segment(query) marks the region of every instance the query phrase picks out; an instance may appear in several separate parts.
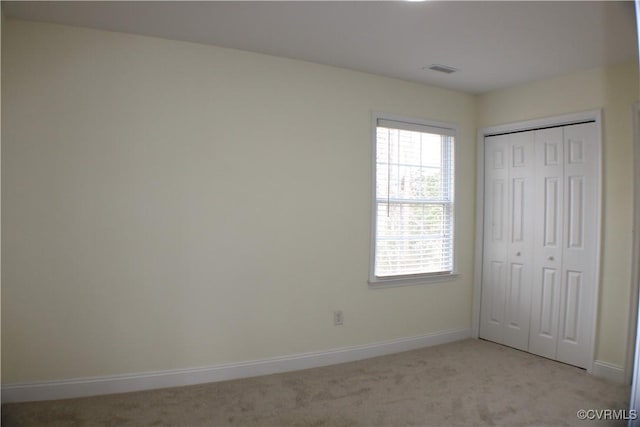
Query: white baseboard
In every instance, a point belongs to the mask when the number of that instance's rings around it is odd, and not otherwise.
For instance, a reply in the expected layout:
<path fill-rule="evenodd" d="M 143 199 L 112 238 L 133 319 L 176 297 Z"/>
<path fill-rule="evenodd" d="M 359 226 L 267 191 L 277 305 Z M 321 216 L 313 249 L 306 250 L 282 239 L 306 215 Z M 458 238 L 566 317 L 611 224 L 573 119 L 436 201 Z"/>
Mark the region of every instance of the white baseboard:
<path fill-rule="evenodd" d="M 172 387 L 220 381 L 292 371 L 349 362 L 457 341 L 471 337 L 471 329 L 460 329 L 419 336 L 404 338 L 369 344 L 301 354 L 235 363 L 223 364 L 207 367 L 141 373 L 32 383 L 3 385 L 1 391 L 2 403 L 12 402 L 62 399 Z"/>
<path fill-rule="evenodd" d="M 610 363 L 596 360 L 593 364 L 592 375 L 620 384 L 624 384 L 628 382 L 625 376 L 624 372 L 624 368 Z"/>

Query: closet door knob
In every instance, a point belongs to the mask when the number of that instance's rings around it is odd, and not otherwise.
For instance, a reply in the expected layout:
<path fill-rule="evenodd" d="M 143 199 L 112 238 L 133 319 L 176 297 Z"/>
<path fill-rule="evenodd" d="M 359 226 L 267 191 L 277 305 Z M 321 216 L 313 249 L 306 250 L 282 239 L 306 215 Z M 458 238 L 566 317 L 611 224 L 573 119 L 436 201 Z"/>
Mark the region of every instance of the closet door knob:
<path fill-rule="evenodd" d="M 554 261 L 554 257 L 553 256 L 549 256 L 548 259 L 550 261 Z"/>
<path fill-rule="evenodd" d="M 521 252 L 517 251 L 519 252 L 516 252 L 516 256 L 519 256 L 517 257 L 521 256 Z"/>

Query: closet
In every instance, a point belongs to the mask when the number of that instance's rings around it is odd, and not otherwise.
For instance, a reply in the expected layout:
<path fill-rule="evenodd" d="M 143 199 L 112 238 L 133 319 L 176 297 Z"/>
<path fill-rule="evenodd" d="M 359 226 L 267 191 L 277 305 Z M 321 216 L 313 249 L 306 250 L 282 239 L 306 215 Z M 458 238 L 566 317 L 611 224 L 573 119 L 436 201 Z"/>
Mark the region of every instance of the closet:
<path fill-rule="evenodd" d="M 595 315 L 598 232 L 598 204 L 599 155 L 596 124 L 589 122 L 485 137 L 484 152 L 484 222 L 479 337 L 587 369 L 591 359 Z"/>

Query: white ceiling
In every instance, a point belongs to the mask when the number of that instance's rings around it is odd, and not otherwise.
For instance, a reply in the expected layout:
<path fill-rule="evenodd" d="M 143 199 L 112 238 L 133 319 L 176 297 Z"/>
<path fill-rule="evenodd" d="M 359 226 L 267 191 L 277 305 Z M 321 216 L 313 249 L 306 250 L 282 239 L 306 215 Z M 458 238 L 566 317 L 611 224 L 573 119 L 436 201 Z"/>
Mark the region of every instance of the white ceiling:
<path fill-rule="evenodd" d="M 349 2 L 244 2 L 3 2 L 4 17 L 49 22 L 155 36 L 171 39 L 203 43 L 310 61 L 476 93 L 480 93 L 579 70 L 638 59 L 634 6 L 632 1 L 582 2 Z M 449 76 L 422 68 L 433 64 L 444 64 L 461 70 Z"/>

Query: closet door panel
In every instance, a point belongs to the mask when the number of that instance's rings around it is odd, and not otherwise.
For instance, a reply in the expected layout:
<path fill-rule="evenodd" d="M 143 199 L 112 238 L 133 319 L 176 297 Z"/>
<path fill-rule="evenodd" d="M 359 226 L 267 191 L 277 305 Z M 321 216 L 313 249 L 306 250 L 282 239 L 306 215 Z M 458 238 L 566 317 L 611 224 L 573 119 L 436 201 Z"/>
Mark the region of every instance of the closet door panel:
<path fill-rule="evenodd" d="M 528 347 L 530 323 L 533 246 L 533 189 L 534 147 L 533 132 L 523 132 L 509 135 L 510 166 L 509 171 L 509 202 L 507 212 L 508 216 L 507 275 L 504 344 L 526 351 Z"/>
<path fill-rule="evenodd" d="M 595 316 L 595 296 L 597 253 L 597 201 L 596 197 L 598 164 L 598 154 L 596 150 L 596 129 L 594 123 L 567 126 L 564 128 L 565 170 L 564 181 L 566 190 L 564 205 L 564 242 L 559 327 L 560 333 L 557 352 L 557 360 L 587 369 L 592 347 L 592 334 Z"/>
<path fill-rule="evenodd" d="M 482 283 L 481 308 L 480 337 L 499 343 L 503 342 L 504 331 L 507 278 L 508 219 L 507 215 L 508 199 L 508 171 L 509 165 L 508 139 L 505 135 L 485 138 L 485 160 L 484 249 Z"/>
<path fill-rule="evenodd" d="M 535 131 L 536 178 L 535 183 L 535 216 L 533 276 L 531 303 L 531 328 L 528 351 L 549 358 L 555 358 L 557 351 L 558 332 L 560 309 L 562 273 L 563 234 L 564 166 L 564 144 L 562 127 Z"/>

